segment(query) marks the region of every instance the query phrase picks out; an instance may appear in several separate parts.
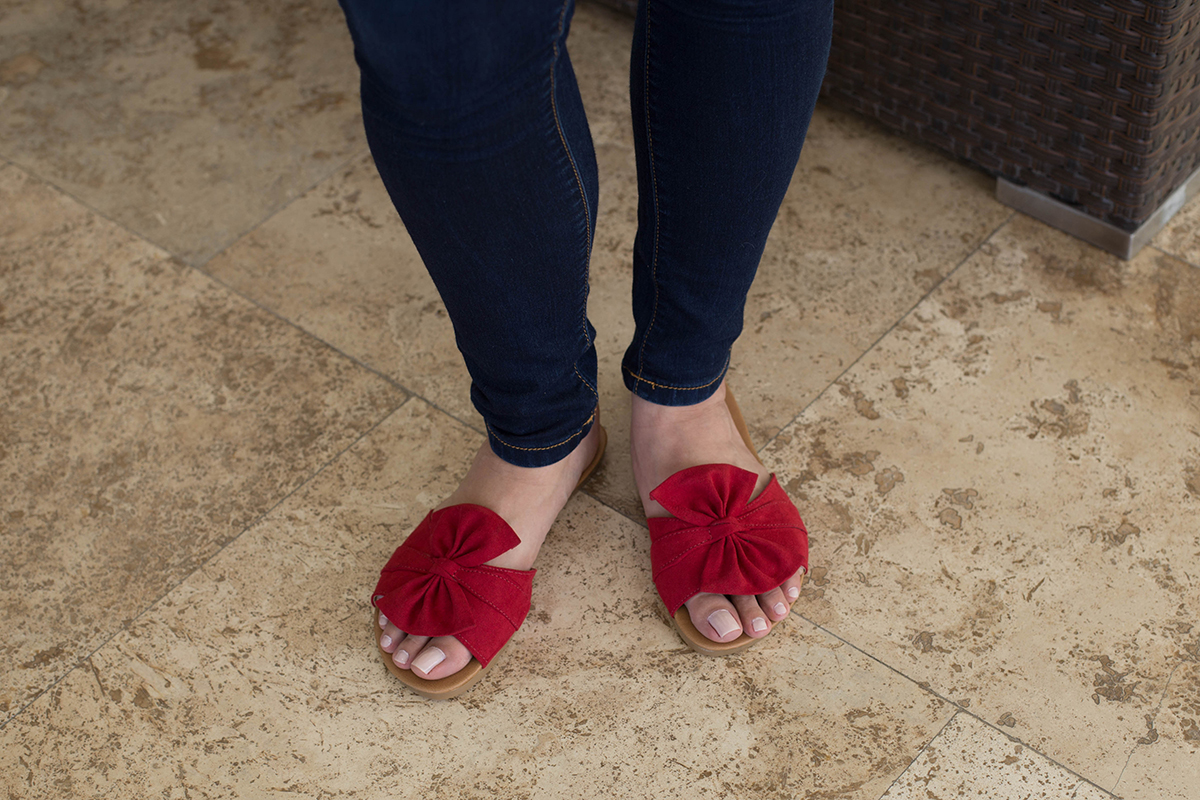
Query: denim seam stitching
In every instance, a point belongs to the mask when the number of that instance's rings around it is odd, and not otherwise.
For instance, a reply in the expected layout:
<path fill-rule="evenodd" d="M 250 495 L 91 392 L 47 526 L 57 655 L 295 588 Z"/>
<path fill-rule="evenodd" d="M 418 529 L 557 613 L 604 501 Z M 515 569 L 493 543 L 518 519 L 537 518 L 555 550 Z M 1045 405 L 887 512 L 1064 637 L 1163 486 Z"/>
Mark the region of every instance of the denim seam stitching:
<path fill-rule="evenodd" d="M 687 387 L 680 387 L 657 383 L 648 379 L 644 378 L 639 374 L 635 373 L 627 367 L 622 364 L 622 369 L 630 374 L 635 381 L 644 382 L 657 389 L 667 389 L 677 391 L 696 391 L 704 389 L 723 379 L 729 367 L 731 356 L 727 356 L 725 364 L 717 377 L 705 384 L 697 386 Z"/>
<path fill-rule="evenodd" d="M 565 25 L 565 16 L 570 0 L 564 0 L 560 13 L 558 30 L 553 46 L 554 57 L 550 69 L 550 94 L 551 108 L 560 142 L 571 165 L 585 213 L 585 257 L 584 266 L 585 298 L 590 291 L 590 278 L 587 267 L 590 262 L 591 238 L 591 214 L 582 180 L 572 152 L 565 138 L 557 106 L 555 74 L 559 60 L 559 44 Z M 582 329 L 586 346 L 591 348 L 592 344 L 587 327 L 587 307 L 585 299 L 582 312 Z M 598 398 L 598 390 L 580 373 L 577 362 L 573 366 L 573 370 L 582 383 Z"/>
<path fill-rule="evenodd" d="M 552 450 L 567 444 L 577 437 L 581 435 L 584 428 L 595 419 L 595 411 L 581 426 L 579 430 L 575 433 L 558 443 L 553 445 L 541 447 L 523 447 L 510 444 L 497 435 L 489 424 L 485 422 L 485 426 L 489 435 L 502 445 L 511 449 L 530 452 Z"/>
<path fill-rule="evenodd" d="M 651 268 L 651 278 L 654 289 L 654 301 L 651 320 L 644 335 L 639 349 L 637 373 L 629 372 L 636 381 L 641 381 L 640 373 L 644 370 L 644 350 L 656 320 L 659 297 L 659 285 L 657 279 L 657 262 L 659 250 L 660 211 L 658 199 L 658 189 L 653 154 L 652 129 L 650 117 L 650 1 L 645 1 L 645 27 L 644 98 L 645 122 L 647 142 L 647 157 L 650 173 L 652 189 L 652 202 L 654 210 L 654 238 Z"/>

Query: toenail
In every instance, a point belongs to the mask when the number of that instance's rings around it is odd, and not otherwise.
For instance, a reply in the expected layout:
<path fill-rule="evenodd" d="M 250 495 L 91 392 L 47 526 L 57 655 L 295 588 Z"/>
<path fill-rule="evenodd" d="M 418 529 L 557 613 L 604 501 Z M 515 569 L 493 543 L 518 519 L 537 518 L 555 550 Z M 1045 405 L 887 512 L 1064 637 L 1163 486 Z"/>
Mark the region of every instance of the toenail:
<path fill-rule="evenodd" d="M 432 669 L 445 660 L 446 656 L 443 651 L 436 647 L 427 647 L 413 662 L 412 667 L 421 672 L 428 674 Z"/>
<path fill-rule="evenodd" d="M 752 627 L 755 632 L 761 632 L 767 630 L 768 625 L 765 619 L 759 617 L 752 620 Z"/>
<path fill-rule="evenodd" d="M 800 588 L 792 586 L 787 591 L 788 597 L 792 600 L 796 600 L 799 596 L 800 592 Z"/>
<path fill-rule="evenodd" d="M 381 647 L 385 648 L 391 645 L 393 641 L 392 637 L 386 634 L 380 637 L 380 643 Z"/>
<path fill-rule="evenodd" d="M 787 612 L 787 607 L 781 602 L 774 604 L 773 609 L 777 615 L 785 615 Z"/>
<path fill-rule="evenodd" d="M 740 629 L 740 626 L 731 613 L 726 609 L 719 609 L 707 618 L 709 623 L 718 634 L 722 638 Z"/>
<path fill-rule="evenodd" d="M 408 661 L 409 655 L 405 650 L 398 650 L 394 655 L 394 660 L 397 664 L 402 666 Z"/>
<path fill-rule="evenodd" d="M 378 625 L 382 628 L 386 626 L 388 622 L 387 618 L 381 613 L 378 618 Z"/>

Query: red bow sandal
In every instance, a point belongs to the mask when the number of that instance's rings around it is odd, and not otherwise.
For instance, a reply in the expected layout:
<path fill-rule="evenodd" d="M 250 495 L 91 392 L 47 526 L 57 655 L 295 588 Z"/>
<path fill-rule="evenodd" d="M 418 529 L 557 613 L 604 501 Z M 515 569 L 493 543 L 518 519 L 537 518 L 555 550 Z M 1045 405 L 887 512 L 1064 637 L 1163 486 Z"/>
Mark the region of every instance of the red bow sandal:
<path fill-rule="evenodd" d="M 530 608 L 532 581 L 537 570 L 516 570 L 486 565 L 488 561 L 520 544 L 520 539 L 507 522 L 492 510 L 475 504 L 461 504 L 430 512 L 387 562 L 372 596 L 375 639 L 388 671 L 420 695 L 432 699 L 452 699 L 473 686 L 522 624 Z M 403 632 L 420 636 L 455 636 L 474 657 L 461 671 L 437 680 L 427 680 L 397 666 L 379 642 L 383 632 L 377 622 L 381 612 Z M 596 454 L 579 479 L 576 490 L 587 480 L 602 458 L 607 442 L 606 432 L 597 422 L 599 442 Z"/>
<path fill-rule="evenodd" d="M 758 595 L 774 589 L 802 568 L 808 572 L 808 535 L 798 511 L 773 475 L 762 493 L 751 500 L 759 476 L 729 464 L 709 464 L 680 470 L 654 489 L 649 495 L 674 516 L 648 519 L 651 542 L 651 556 L 653 581 L 682 638 L 694 651 L 711 656 L 727 656 L 760 641 L 745 634 L 726 644 L 709 639 L 694 626 L 684 602 L 701 592 L 731 595 Z M 727 388 L 726 401 L 738 429 L 751 452 L 756 454 L 739 408 Z"/>

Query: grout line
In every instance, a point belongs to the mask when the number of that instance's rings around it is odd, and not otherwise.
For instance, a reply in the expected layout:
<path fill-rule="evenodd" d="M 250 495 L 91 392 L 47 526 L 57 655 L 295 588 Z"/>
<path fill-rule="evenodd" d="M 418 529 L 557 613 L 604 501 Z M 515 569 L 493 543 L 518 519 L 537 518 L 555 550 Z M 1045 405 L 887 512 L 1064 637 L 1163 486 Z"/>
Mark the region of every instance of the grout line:
<path fill-rule="evenodd" d="M 267 211 L 261 218 L 217 247 L 210 255 L 195 263 L 188 264 L 207 274 L 204 268 L 210 263 L 248 235 L 254 232 L 283 212 L 323 183 L 369 152 L 369 148 L 365 145 L 353 151 L 351 155 L 344 159 L 331 169 L 294 196 L 276 207 Z"/>
<path fill-rule="evenodd" d="M 1165 683 L 1158 703 L 1150 717 L 1148 728 L 1157 732 L 1156 727 L 1157 719 L 1167 695 L 1168 690 L 1178 669 L 1184 665 L 1185 660 L 1180 660 L 1172 669 Z M 1141 746 L 1140 742 L 1135 741 L 1120 772 L 1116 781 L 1113 786 L 1112 793 L 1116 795 L 1116 790 L 1122 780 L 1124 773 L 1128 767 L 1136 750 Z"/>
<path fill-rule="evenodd" d="M 644 529 L 648 529 L 648 525 L 646 519 L 640 516 L 636 517 L 632 516 L 621 509 L 607 502 L 584 488 L 580 488 L 579 493 L 588 497 L 601 506 L 613 512 L 619 517 L 623 518 Z"/>
<path fill-rule="evenodd" d="M 451 412 L 387 374 L 345 351 L 256 299 L 199 267 L 184 264 L 190 269 L 216 284 L 235 296 L 239 297 L 298 331 L 306 337 L 323 345 L 344 358 L 378 377 L 395 388 L 423 402 L 473 431 L 486 436 L 485 432 L 470 422 Z"/>
<path fill-rule="evenodd" d="M 1062 763 L 995 725 L 936 690 L 930 683 L 917 681 L 899 670 L 840 635 L 822 626 L 793 608 L 792 613 L 815 628 L 845 644 L 857 652 L 887 669 L 931 695 L 957 709 L 959 713 L 967 715 L 1013 742 L 1044 758 L 1053 764 L 1107 795 L 1119 799 L 1115 794 Z"/>
<path fill-rule="evenodd" d="M 953 722 L 962 711 L 958 709 L 947 721 L 920 749 L 910 761 L 910 763 L 901 771 L 887 788 L 880 796 L 880 800 L 888 794 L 897 784 L 900 780 L 912 767 L 916 762 Z"/>
<path fill-rule="evenodd" d="M 147 243 L 160 250 L 170 257 L 183 261 L 171 249 L 142 233 L 135 231 L 123 223 L 98 209 L 72 192 L 44 176 L 34 169 L 16 161 L 0 156 L 11 166 L 19 170 L 40 183 L 74 202 L 83 208 L 140 241 Z"/>
<path fill-rule="evenodd" d="M 60 676 L 40 691 L 6 720 L 0 724 L 0 731 L 22 714 L 41 697 L 82 666 L 117 637 L 132 628 L 133 624 L 151 611 L 164 599 L 185 583 L 194 575 L 213 562 L 224 550 L 237 541 L 247 532 L 258 525 L 284 503 L 310 484 L 329 467 L 412 400 L 415 396 L 409 396 L 402 401 L 330 458 L 256 518 L 245 526 L 243 530 L 218 547 L 214 552 L 154 599 L 87 654 L 78 658 L 76 662 Z"/>
<path fill-rule="evenodd" d="M 197 262 L 179 255 L 173 249 L 153 238 L 151 234 L 137 231 L 94 206 L 77 195 L 32 168 L 0 154 L 0 159 L 10 166 L 18 169 L 134 237 L 164 251 L 174 258 L 194 268 L 202 267 L 224 252 L 246 235 L 256 230 L 358 158 L 369 152 L 369 147 L 363 146 L 354 150 L 352 154 L 295 195 L 281 204 L 266 211 L 263 217 L 216 248 L 211 254 Z"/>
<path fill-rule="evenodd" d="M 865 356 L 871 352 L 902 322 L 909 316 L 927 299 L 943 285 L 990 240 L 1016 217 L 1018 212 L 1014 211 L 990 232 L 932 287 L 904 312 L 845 368 L 838 376 L 812 398 L 793 418 L 783 425 L 779 429 L 757 452 L 762 453 L 787 429 L 796 423 L 805 412 L 822 398 L 825 394 L 854 368 Z"/>
<path fill-rule="evenodd" d="M 1157 245 L 1151 244 L 1144 249 L 1154 250 L 1165 256 L 1182 262 L 1194 268 L 1200 269 L 1200 265 L 1193 261 L 1180 255 L 1168 251 Z"/>

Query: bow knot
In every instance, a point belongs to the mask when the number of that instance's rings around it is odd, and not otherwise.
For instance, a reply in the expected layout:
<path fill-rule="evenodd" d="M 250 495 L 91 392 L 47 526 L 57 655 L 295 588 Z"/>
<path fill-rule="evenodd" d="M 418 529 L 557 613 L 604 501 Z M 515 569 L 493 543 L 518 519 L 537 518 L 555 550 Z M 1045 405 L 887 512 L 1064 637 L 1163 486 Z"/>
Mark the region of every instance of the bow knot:
<path fill-rule="evenodd" d="M 709 464 L 677 472 L 649 494 L 674 517 L 649 519 L 653 580 L 672 615 L 686 601 L 701 591 L 732 595 L 756 595 L 777 587 L 802 567 L 807 567 L 807 532 L 796 509 L 773 476 L 759 497 L 752 497 L 759 477 L 754 473 L 726 464 Z"/>
<path fill-rule="evenodd" d="M 481 644 L 472 652 L 484 663 L 490 656 L 484 643 L 497 637 L 507 628 L 509 637 L 528 611 L 528 593 L 533 571 L 502 570 L 483 566 L 490 560 L 520 544 L 520 539 L 510 526 L 494 512 L 480 505 L 464 504 L 430 512 L 384 567 L 373 597 L 375 605 L 403 632 L 421 636 L 455 635 Z M 494 630 L 475 630 L 484 627 Z"/>
<path fill-rule="evenodd" d="M 460 570 L 458 563 L 450 558 L 438 556 L 433 556 L 430 561 L 430 572 L 450 580 L 457 580 L 456 576 Z"/>

